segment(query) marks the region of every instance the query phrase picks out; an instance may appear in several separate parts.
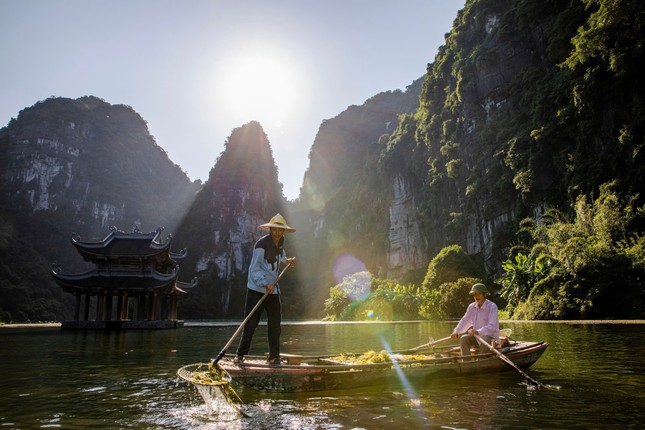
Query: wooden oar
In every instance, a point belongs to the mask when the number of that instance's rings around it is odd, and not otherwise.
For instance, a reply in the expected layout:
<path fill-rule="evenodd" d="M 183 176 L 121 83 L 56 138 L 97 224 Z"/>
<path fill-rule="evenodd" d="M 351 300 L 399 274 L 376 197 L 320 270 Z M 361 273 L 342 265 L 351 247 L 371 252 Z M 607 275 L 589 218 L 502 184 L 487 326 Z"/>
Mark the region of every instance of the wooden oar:
<path fill-rule="evenodd" d="M 552 389 L 550 386 L 543 384 L 538 381 L 534 379 L 524 372 L 518 367 L 507 357 L 499 351 L 493 347 L 478 335 L 474 334 L 474 337 L 483 345 L 489 348 L 489 350 L 493 352 L 501 359 L 506 363 L 519 372 L 523 377 L 537 386 Z"/>
<path fill-rule="evenodd" d="M 508 328 L 506 328 L 500 330 L 499 335 L 501 337 L 510 338 L 510 337 L 512 334 L 512 329 Z"/>
<path fill-rule="evenodd" d="M 240 333 L 251 318 L 263 302 L 268 296 L 269 292 L 267 291 L 257 303 L 244 320 L 217 356 L 211 362 L 214 367 L 226 353 L 227 348 L 228 349 L 235 339 Z M 275 287 L 282 276 L 291 265 L 293 261 L 288 261 L 285 267 L 279 275 L 273 285 Z"/>
<path fill-rule="evenodd" d="M 441 342 L 452 339 L 451 338 L 451 336 L 447 336 L 447 337 L 434 341 L 434 340 L 425 344 L 418 346 L 408 350 L 406 351 L 415 351 L 429 348 Z"/>

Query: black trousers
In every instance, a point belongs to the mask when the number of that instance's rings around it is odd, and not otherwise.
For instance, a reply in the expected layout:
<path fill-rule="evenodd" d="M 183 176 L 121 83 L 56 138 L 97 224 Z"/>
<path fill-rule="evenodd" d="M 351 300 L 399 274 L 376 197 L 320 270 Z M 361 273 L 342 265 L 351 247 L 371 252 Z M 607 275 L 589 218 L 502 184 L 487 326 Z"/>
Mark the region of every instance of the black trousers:
<path fill-rule="evenodd" d="M 269 294 L 244 327 L 243 333 L 237 351 L 237 355 L 243 356 L 248 354 L 254 333 L 260 321 L 262 313 L 266 310 L 267 316 L 268 337 L 269 349 L 269 360 L 280 359 L 281 312 L 281 303 L 279 294 Z M 247 290 L 245 309 L 245 319 L 264 295 L 265 294 L 248 289 Z"/>

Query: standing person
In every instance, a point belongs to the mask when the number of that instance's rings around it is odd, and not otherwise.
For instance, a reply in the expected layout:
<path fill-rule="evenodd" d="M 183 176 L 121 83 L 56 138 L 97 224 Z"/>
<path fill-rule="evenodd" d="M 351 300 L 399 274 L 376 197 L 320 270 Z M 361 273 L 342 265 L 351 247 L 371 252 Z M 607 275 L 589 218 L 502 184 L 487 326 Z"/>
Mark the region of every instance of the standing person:
<path fill-rule="evenodd" d="M 295 264 L 296 258 L 287 258 L 283 246 L 285 232 L 295 232 L 296 230 L 288 226 L 283 216 L 278 213 L 269 222 L 258 227 L 270 231 L 255 243 L 248 274 L 247 291 L 245 307 L 245 319 L 267 291 L 269 294 L 245 326 L 237 351 L 236 363 L 241 364 L 250 349 L 252 338 L 261 318 L 262 313 L 266 310 L 267 316 L 269 351 L 268 364 L 273 365 L 280 365 L 281 306 L 278 284 L 274 285 L 278 277 L 280 262 Z"/>
<path fill-rule="evenodd" d="M 460 339 L 461 352 L 462 356 L 470 356 L 470 350 L 471 346 L 477 346 L 478 342 L 474 335 L 478 335 L 490 344 L 493 340 L 499 344 L 499 328 L 498 309 L 496 304 L 486 298 L 489 292 L 485 285 L 481 283 L 477 283 L 472 286 L 469 294 L 473 296 L 474 302 L 469 305 L 464 315 L 459 322 L 451 335 L 451 339 L 457 339 L 462 332 L 468 331 Z M 479 345 L 481 353 L 491 352 L 485 345 Z"/>

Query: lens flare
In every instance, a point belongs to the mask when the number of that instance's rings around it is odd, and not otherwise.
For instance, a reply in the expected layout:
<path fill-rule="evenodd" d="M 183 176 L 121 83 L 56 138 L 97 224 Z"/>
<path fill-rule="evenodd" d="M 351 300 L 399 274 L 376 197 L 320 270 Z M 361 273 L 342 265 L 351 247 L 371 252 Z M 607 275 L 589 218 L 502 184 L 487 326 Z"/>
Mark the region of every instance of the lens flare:
<path fill-rule="evenodd" d="M 339 285 L 340 290 L 349 298 L 354 301 L 362 301 L 368 296 L 371 290 L 370 286 L 371 284 L 371 275 L 367 272 L 361 272 L 356 274 L 346 276 Z"/>
<path fill-rule="evenodd" d="M 354 256 L 350 254 L 347 254 L 337 257 L 333 267 L 333 272 L 336 282 L 336 283 L 340 283 L 345 277 L 361 272 L 366 272 L 367 268 L 363 262 Z"/>
<path fill-rule="evenodd" d="M 392 351 L 390 345 L 384 337 L 381 337 L 381 342 L 385 350 L 390 354 L 392 359 L 392 363 L 406 395 L 410 401 L 413 407 L 420 404 L 420 400 L 414 389 L 404 373 L 400 367 L 397 360 L 392 356 Z M 420 409 L 414 408 L 420 413 L 422 413 Z"/>

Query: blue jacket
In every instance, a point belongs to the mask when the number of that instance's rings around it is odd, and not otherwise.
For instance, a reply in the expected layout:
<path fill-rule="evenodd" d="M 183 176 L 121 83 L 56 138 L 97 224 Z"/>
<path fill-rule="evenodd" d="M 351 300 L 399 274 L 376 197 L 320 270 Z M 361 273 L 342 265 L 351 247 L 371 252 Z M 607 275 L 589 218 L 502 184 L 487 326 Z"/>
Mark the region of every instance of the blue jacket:
<path fill-rule="evenodd" d="M 250 265 L 248 276 L 247 288 L 262 293 L 266 292 L 265 285 L 269 285 L 274 283 L 278 277 L 280 262 L 286 263 L 287 259 L 286 254 L 283 248 L 284 238 L 281 238 L 278 246 L 275 245 L 270 234 L 268 234 L 259 239 L 254 246 L 252 258 Z M 278 294 L 280 289 L 276 288 L 272 294 Z"/>

